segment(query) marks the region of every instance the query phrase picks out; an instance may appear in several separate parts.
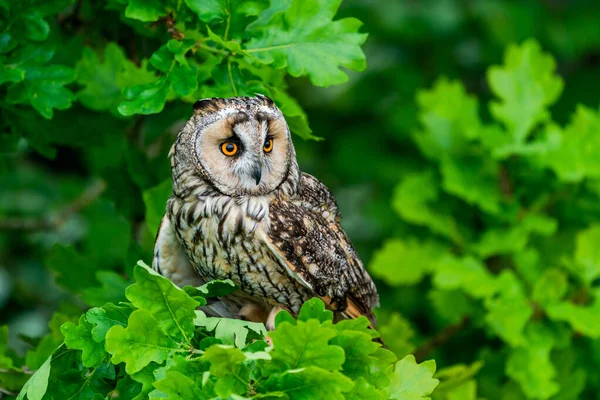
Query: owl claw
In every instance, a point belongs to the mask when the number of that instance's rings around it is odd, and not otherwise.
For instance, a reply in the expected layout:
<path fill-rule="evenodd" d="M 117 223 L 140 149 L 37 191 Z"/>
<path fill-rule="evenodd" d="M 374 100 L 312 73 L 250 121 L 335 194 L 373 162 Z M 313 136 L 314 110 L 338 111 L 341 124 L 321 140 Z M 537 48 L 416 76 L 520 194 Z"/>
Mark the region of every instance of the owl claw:
<path fill-rule="evenodd" d="M 267 330 L 271 331 L 275 329 L 275 321 L 276 315 L 281 311 L 285 309 L 283 308 L 278 306 L 274 306 L 271 310 L 267 318 L 265 325 Z"/>

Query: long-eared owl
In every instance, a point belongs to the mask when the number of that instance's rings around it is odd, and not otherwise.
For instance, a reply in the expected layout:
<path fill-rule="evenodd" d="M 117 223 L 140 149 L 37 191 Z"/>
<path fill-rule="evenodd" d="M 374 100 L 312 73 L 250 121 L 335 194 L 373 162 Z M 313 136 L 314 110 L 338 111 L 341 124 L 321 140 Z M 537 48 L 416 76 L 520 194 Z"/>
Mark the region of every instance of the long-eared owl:
<path fill-rule="evenodd" d="M 230 279 L 239 287 L 238 291 L 212 302 L 202 309 L 211 316 L 235 317 L 264 322 L 271 328 L 275 313 L 284 308 L 296 315 L 303 303 L 313 297 L 320 297 L 338 318 L 354 318 L 365 314 L 374 325 L 373 309 L 379 301 L 375 285 L 365 270 L 340 222 L 341 217 L 335 200 L 330 191 L 313 176 L 300 172 L 288 126 L 281 112 L 270 98 L 260 95 L 255 97 L 217 98 L 200 100 L 194 104 L 194 114 L 180 132 L 169 154 L 172 170 L 173 192 L 168 201 L 155 243 L 153 268 L 179 286 L 190 285 L 197 286 L 214 279 Z"/>

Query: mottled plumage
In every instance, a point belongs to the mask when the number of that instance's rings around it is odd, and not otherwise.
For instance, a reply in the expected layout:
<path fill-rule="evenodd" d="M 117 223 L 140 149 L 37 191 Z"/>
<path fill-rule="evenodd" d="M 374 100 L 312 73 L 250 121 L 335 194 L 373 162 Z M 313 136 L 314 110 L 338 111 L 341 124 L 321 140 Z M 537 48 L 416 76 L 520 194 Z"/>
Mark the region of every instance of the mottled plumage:
<path fill-rule="evenodd" d="M 156 240 L 153 268 L 179 285 L 198 285 L 213 279 L 231 279 L 241 290 L 207 305 L 204 310 L 211 315 L 245 318 L 264 322 L 281 308 L 296 314 L 305 301 L 316 296 L 321 297 L 339 317 L 352 318 L 364 315 L 374 322 L 372 309 L 379 304 L 376 288 L 361 263 L 349 239 L 339 223 L 341 218 L 334 198 L 330 191 L 314 177 L 299 171 L 289 130 L 281 112 L 269 98 L 260 95 L 253 98 L 209 99 L 196 102 L 194 115 L 183 128 L 170 152 L 173 180 L 173 194 L 170 198 Z M 227 155 L 235 149 L 234 155 Z"/>

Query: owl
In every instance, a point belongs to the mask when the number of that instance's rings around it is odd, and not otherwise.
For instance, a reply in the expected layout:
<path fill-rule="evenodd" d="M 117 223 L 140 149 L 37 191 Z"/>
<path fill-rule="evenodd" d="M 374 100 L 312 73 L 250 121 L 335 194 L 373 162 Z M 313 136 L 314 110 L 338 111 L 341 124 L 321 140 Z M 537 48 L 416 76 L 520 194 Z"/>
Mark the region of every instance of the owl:
<path fill-rule="evenodd" d="M 161 222 L 154 247 L 153 269 L 179 286 L 190 285 L 197 286 L 215 279 L 231 279 L 240 290 L 217 299 L 202 307 L 208 315 L 263 322 L 272 330 L 276 313 L 284 309 L 296 316 L 303 303 L 318 296 L 336 316 L 336 320 L 364 315 L 374 324 L 373 308 L 380 303 L 375 285 L 363 266 L 352 244 L 340 224 L 340 213 L 335 199 L 327 187 L 314 177 L 299 170 L 289 128 L 281 112 L 271 99 L 263 95 L 248 97 L 202 99 L 194 104 L 194 114 L 181 130 L 169 154 L 171 163 L 173 192 L 166 205 L 166 212 Z"/>

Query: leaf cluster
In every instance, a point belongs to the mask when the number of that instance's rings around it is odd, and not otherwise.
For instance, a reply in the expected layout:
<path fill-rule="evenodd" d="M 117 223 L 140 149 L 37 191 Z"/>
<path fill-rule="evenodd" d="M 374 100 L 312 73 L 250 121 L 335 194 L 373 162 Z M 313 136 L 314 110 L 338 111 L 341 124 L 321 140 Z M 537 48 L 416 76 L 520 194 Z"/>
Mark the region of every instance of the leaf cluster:
<path fill-rule="evenodd" d="M 430 394 L 439 381 L 432 378 L 436 368 L 433 361 L 417 364 L 413 356 L 407 356 L 398 362 L 395 355 L 374 341 L 379 335 L 368 327 L 370 322 L 364 317 L 332 324 L 333 315 L 319 299 L 309 300 L 303 307 L 296 320 L 285 311 L 276 316 L 276 329 L 268 334 L 262 324 L 207 316 L 196 307 L 206 304 L 206 299 L 237 290 L 230 282 L 212 282 L 199 288 L 186 287 L 181 289 L 140 262 L 134 269 L 135 283 L 126 289 L 127 302 L 92 308 L 79 318 L 78 322 L 66 322 L 59 328 L 65 339 L 27 381 L 17 399 L 36 400 L 58 398 L 105 399 L 143 399 L 147 398 L 188 399 L 354 399 L 421 399 Z M 2 367 L 12 367 L 12 359 L 2 350 Z"/>
<path fill-rule="evenodd" d="M 564 370 L 561 365 L 564 359 L 576 359 L 580 350 L 598 338 L 600 263 L 597 250 L 599 228 L 596 214 L 589 209 L 590 202 L 599 202 L 597 163 L 594 155 L 600 130 L 600 110 L 579 105 L 568 124 L 562 126 L 552 120 L 550 108 L 559 98 L 565 84 L 557 74 L 555 60 L 532 39 L 506 49 L 503 65 L 488 68 L 487 81 L 494 96 L 487 104 L 490 118 L 483 119 L 478 98 L 468 93 L 459 81 L 440 78 L 431 89 L 421 90 L 417 95 L 419 126 L 410 136 L 425 160 L 422 170 L 404 176 L 394 189 L 392 205 L 399 218 L 416 229 L 412 235 L 388 240 L 375 255 L 371 265 L 372 273 L 392 286 L 401 288 L 419 285 L 425 292 L 426 309 L 438 326 L 460 326 L 464 334 L 487 338 L 487 346 L 473 350 L 470 359 L 492 364 L 492 356 L 510 380 L 509 384 L 495 383 L 503 393 L 531 399 L 574 398 L 584 389 L 585 371 L 573 365 Z M 440 385 L 439 396 L 451 396 L 454 390 L 466 390 L 464 385 L 443 391 Z M 493 356 L 489 353 L 495 340 L 503 348 Z M 407 337 L 397 342 L 398 348 L 406 348 Z M 493 370 L 483 367 L 481 379 Z M 467 381 L 475 394 L 476 380 Z"/>

